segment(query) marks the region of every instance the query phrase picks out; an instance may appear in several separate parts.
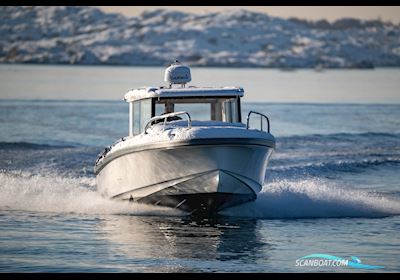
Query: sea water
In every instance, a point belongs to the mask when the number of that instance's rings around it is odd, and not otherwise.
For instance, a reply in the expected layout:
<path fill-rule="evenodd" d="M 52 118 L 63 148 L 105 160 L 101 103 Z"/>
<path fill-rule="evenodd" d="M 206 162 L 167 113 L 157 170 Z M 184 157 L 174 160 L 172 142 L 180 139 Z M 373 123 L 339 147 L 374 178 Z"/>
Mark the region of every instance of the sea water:
<path fill-rule="evenodd" d="M 148 68 L 4 66 L 0 68 L 0 175 L 0 272 L 320 272 L 400 272 L 400 106 L 395 92 L 400 86 L 392 78 L 396 75 L 400 79 L 399 70 L 351 71 L 318 73 L 311 71 L 298 71 L 293 73 L 267 72 L 280 78 L 286 91 L 289 81 L 320 80 L 321 96 L 327 86 L 326 81 L 336 80 L 342 75 L 354 80 L 351 87 L 344 86 L 338 94 L 345 102 L 328 102 L 312 103 L 308 100 L 296 103 L 243 100 L 243 119 L 250 110 L 260 111 L 270 117 L 271 133 L 275 135 L 277 144 L 268 167 L 263 188 L 256 201 L 222 211 L 221 216 L 215 220 L 192 220 L 179 211 L 166 208 L 117 202 L 104 198 L 97 193 L 93 167 L 98 155 L 104 147 L 127 134 L 128 118 L 128 105 L 115 98 L 96 98 L 96 92 L 85 94 L 97 80 L 93 72 L 99 77 L 99 92 L 106 83 L 109 88 L 117 89 L 131 77 L 134 85 L 140 82 L 141 71 L 152 71 Z M 327 254 L 349 260 L 352 255 L 361 260 L 363 264 L 384 267 L 371 270 L 362 268 L 325 266 L 297 266 L 296 260 L 311 254 Z M 374 84 L 368 89 L 373 92 L 375 84 L 385 84 L 390 99 L 382 97 L 381 102 L 375 102 L 376 95 L 367 95 L 356 103 L 346 99 L 346 92 L 356 92 L 355 96 L 365 94 L 366 85 L 357 76 Z M 250 69 L 221 69 L 221 79 L 242 71 L 249 79 L 260 74 Z M 83 100 L 70 100 L 67 89 L 62 87 L 63 83 L 70 84 L 71 95 L 79 97 L 79 90 Z M 259 80 L 256 89 L 258 99 L 264 97 Z M 298 92 L 306 98 L 307 87 L 298 86 Z M 135 75 L 124 77 L 113 74 L 137 71 Z M 288 96 L 282 93 L 282 100 Z"/>

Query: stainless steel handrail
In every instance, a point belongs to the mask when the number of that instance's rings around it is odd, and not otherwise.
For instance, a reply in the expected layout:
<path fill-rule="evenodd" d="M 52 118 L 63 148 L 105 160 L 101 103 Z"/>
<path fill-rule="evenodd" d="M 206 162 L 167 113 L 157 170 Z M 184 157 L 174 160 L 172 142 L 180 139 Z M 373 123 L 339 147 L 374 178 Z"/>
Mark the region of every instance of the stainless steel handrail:
<path fill-rule="evenodd" d="M 164 119 L 163 126 L 163 130 L 165 130 L 165 126 L 167 122 L 167 118 L 176 116 L 181 115 L 186 115 L 188 120 L 188 129 L 192 128 L 191 127 L 191 118 L 188 112 L 184 111 L 179 111 L 181 112 L 176 112 L 165 114 L 160 116 L 156 116 L 150 119 L 146 125 L 144 130 L 144 134 L 147 134 L 147 129 L 151 126 L 152 122 L 156 121 L 157 120 Z"/>
<path fill-rule="evenodd" d="M 270 133 L 270 124 L 269 120 L 267 116 L 261 113 L 254 111 L 250 111 L 247 116 L 246 123 L 247 121 L 246 128 L 247 129 L 249 129 L 249 125 L 250 117 L 251 114 L 256 114 L 260 115 L 260 121 L 261 131 L 263 131 L 262 117 L 264 117 L 266 119 L 268 127 L 267 128 L 267 132 Z"/>

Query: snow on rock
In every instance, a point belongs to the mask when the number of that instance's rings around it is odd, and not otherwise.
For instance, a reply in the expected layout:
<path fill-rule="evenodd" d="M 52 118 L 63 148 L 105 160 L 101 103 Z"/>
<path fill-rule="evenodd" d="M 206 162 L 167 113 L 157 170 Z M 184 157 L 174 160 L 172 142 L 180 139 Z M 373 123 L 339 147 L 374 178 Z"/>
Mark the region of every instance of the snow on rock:
<path fill-rule="evenodd" d="M 45 7 L 1 6 L 0 11 L 0 62 L 5 63 L 95 64 L 139 65 L 153 65 L 164 66 L 177 59 L 193 66 L 277 67 L 288 68 L 310 68 L 315 67 L 338 68 L 360 68 L 382 66 L 400 66 L 400 25 L 374 20 L 341 19 L 331 23 L 324 20 L 314 22 L 293 18 L 287 20 L 241 9 L 203 14 L 195 14 L 159 9 L 148 10 L 136 17 L 127 18 L 120 14 L 104 13 L 98 9 L 91 7 L 56 6 Z"/>

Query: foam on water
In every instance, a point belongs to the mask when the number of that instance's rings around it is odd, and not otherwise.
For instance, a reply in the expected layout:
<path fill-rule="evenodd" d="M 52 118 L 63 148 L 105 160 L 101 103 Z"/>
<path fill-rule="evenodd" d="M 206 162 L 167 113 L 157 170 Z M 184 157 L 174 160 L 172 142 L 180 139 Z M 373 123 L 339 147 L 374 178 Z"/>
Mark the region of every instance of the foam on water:
<path fill-rule="evenodd" d="M 355 217 L 383 217 L 400 214 L 400 202 L 376 193 L 359 190 L 352 190 L 332 185 L 325 181 L 317 179 L 303 179 L 295 181 L 283 180 L 266 184 L 255 202 L 251 202 L 222 211 L 222 215 L 258 218 L 322 218 Z M 64 213 L 107 214 L 152 215 L 179 216 L 186 214 L 178 210 L 169 208 L 139 204 L 114 201 L 103 197 L 96 191 L 95 179 L 91 177 L 68 178 L 57 175 L 37 175 L 26 172 L 0 172 L 0 210 L 17 210 Z"/>
<path fill-rule="evenodd" d="M 0 210 L 17 210 L 46 212 L 90 214 L 119 214 L 142 215 L 155 215 L 180 216 L 185 214 L 178 210 L 162 207 L 115 201 L 102 197 L 96 190 L 95 179 L 90 177 L 67 178 L 56 175 L 37 175 L 26 172 L 0 172 Z"/>
<path fill-rule="evenodd" d="M 382 195 L 361 190 L 353 190 L 329 184 L 330 183 L 317 179 L 303 179 L 295 181 L 282 180 L 267 184 L 263 188 L 256 201 L 251 202 L 224 210 L 221 214 L 229 216 L 234 216 L 260 218 L 323 218 L 368 217 L 384 217 L 394 215 L 400 215 L 400 201 L 396 201 Z"/>

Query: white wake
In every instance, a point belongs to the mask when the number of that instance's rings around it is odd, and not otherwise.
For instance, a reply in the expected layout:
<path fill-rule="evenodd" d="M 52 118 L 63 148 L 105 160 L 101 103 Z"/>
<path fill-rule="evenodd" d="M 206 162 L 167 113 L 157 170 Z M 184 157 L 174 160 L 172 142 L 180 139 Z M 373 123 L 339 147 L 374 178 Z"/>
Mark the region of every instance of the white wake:
<path fill-rule="evenodd" d="M 382 195 L 361 190 L 354 190 L 333 185 L 331 185 L 326 181 L 314 179 L 315 180 L 305 180 L 291 181 L 283 180 L 267 184 L 263 188 L 256 201 L 244 204 L 222 211 L 221 214 L 231 216 L 251 217 L 260 218 L 327 218 L 350 217 L 382 217 L 400 214 L 400 202 Z"/>

